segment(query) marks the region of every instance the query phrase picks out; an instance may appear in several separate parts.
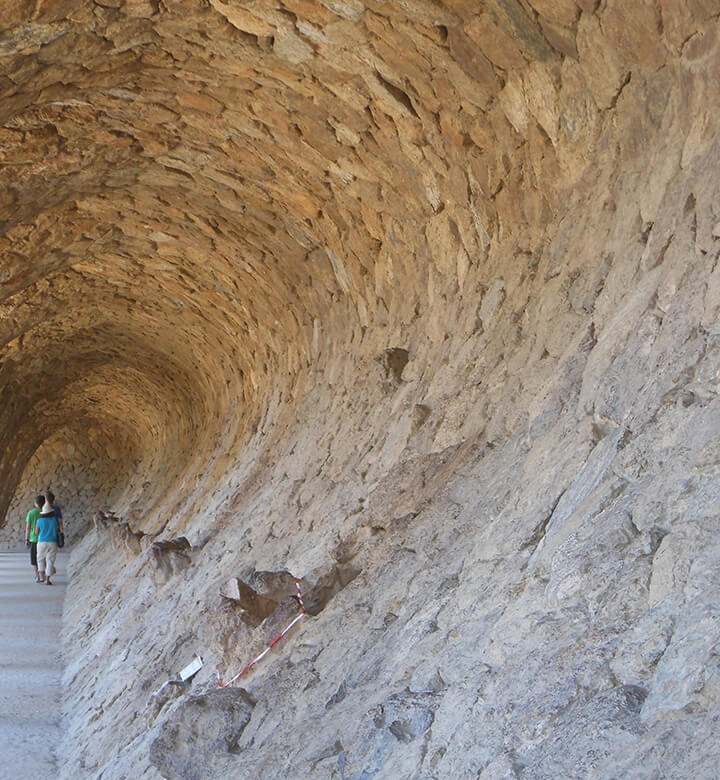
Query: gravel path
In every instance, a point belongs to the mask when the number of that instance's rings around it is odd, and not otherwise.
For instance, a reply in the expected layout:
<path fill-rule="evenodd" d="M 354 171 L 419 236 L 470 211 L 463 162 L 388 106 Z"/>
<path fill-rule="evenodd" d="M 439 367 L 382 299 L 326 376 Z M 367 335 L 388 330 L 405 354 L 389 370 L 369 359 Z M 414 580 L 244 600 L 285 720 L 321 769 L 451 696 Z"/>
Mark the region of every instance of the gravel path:
<path fill-rule="evenodd" d="M 36 584 L 28 553 L 24 552 L 0 552 L 0 743 L 3 747 L 0 778 L 11 780 L 49 780 L 57 775 L 56 749 L 62 742 L 60 723 L 62 670 L 59 641 L 63 600 L 66 588 L 67 555 L 61 552 L 56 563 L 57 573 L 53 578 L 54 587 Z"/>

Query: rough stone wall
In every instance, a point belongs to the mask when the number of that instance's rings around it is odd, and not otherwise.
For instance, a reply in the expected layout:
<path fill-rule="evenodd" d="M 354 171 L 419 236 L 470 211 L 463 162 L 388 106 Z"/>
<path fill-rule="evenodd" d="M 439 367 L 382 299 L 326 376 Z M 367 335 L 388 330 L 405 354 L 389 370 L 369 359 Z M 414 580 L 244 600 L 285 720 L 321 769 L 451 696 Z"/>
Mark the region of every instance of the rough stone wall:
<path fill-rule="evenodd" d="M 16 507 L 37 473 L 56 473 L 55 431 L 100 430 L 99 449 L 121 453 L 102 462 L 96 489 L 120 519 L 100 519 L 74 548 L 74 572 L 66 608 L 66 777 L 521 777 L 714 776 L 717 729 L 717 551 L 720 215 L 718 211 L 719 5 L 715 2 L 453 2 L 109 2 L 13 5 L 2 42 L 3 192 L 0 505 Z M 248 695 L 215 689 L 215 669 L 226 679 L 258 653 L 297 610 L 283 572 L 302 578 L 313 612 L 243 682 Z M 198 652 L 206 664 L 191 686 L 152 695 Z"/>
<path fill-rule="evenodd" d="M 121 429 L 117 433 L 118 437 L 113 446 L 108 444 L 107 431 L 87 425 L 59 431 L 44 442 L 28 463 L 6 515 L 6 523 L 0 531 L 1 542 L 12 549 L 24 544 L 25 520 L 28 511 L 34 504 L 35 496 L 46 493 L 49 487 L 56 496 L 56 502 L 63 511 L 65 538 L 70 544 L 79 541 L 90 528 L 93 515 L 99 510 L 122 502 L 122 497 L 134 480 L 128 460 L 127 435 Z"/>

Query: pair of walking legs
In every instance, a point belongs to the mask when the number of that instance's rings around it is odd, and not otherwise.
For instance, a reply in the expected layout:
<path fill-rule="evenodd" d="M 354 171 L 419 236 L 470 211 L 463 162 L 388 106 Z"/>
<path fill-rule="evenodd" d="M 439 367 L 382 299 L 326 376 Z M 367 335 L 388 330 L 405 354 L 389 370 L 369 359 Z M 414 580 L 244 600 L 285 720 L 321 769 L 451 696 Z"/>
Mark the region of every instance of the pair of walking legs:
<path fill-rule="evenodd" d="M 55 584 L 51 581 L 50 577 L 56 573 L 56 569 L 53 567 L 50 572 L 50 576 L 46 577 L 45 570 L 39 570 L 38 575 L 37 581 L 49 585 Z"/>
<path fill-rule="evenodd" d="M 56 570 L 54 565 L 58 548 L 56 543 L 52 542 L 39 542 L 37 552 L 39 576 L 39 581 L 52 586 L 51 576 L 55 574 Z"/>

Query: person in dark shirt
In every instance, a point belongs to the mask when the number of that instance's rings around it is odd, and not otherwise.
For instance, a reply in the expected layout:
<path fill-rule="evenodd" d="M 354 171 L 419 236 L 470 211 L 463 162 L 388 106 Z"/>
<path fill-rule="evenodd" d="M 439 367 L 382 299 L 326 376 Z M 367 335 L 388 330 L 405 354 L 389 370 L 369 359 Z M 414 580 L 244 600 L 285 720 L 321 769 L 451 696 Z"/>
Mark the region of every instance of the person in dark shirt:
<path fill-rule="evenodd" d="M 39 582 L 37 559 L 37 539 L 38 537 L 36 525 L 37 519 L 45 502 L 45 497 L 39 494 L 35 500 L 35 505 L 28 513 L 26 519 L 26 527 L 25 542 L 30 551 L 30 559 L 31 565 L 34 569 L 35 578 L 35 582 Z"/>
<path fill-rule="evenodd" d="M 55 515 L 59 522 L 60 526 L 60 531 L 64 530 L 62 527 L 63 517 L 62 512 L 60 508 L 56 503 L 54 494 L 48 490 L 46 494 L 47 501 L 54 511 Z"/>

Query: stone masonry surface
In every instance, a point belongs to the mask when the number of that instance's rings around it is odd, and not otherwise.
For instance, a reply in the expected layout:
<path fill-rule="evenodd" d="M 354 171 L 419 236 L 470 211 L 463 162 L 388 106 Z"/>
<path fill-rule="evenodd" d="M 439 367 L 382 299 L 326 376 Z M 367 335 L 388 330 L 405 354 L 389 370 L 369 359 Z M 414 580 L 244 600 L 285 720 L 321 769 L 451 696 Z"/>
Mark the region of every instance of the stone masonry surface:
<path fill-rule="evenodd" d="M 52 0 L 12 0 L 3 7 L 0 37 L 0 518 L 0 542 L 16 545 L 33 495 L 51 485 L 66 514 L 71 560 L 62 636 L 65 663 L 60 778 L 478 778 L 715 778 L 720 760 L 720 322 L 720 0 Z M 267 646 L 297 613 L 295 577 L 307 593 L 309 614 L 237 688 L 216 689 Z M 189 684 L 162 687 L 197 655 L 205 665 Z"/>

